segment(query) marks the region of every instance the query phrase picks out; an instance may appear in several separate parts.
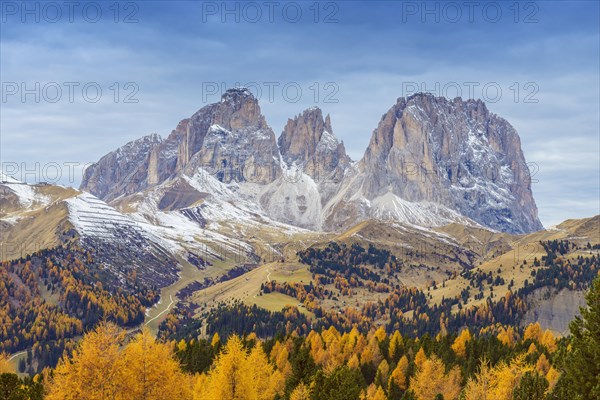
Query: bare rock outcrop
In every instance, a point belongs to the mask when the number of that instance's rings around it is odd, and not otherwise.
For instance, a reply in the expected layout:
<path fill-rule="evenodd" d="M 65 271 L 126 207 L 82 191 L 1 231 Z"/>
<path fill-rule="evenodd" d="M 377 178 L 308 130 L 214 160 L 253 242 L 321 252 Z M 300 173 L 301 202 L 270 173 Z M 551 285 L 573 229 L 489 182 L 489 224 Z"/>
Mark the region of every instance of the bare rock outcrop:
<path fill-rule="evenodd" d="M 337 229 L 348 226 L 358 218 L 386 215 L 392 218 L 420 224 L 442 225 L 454 219 L 454 213 L 496 230 L 514 233 L 525 233 L 542 229 L 531 190 L 529 170 L 522 152 L 518 134 L 507 121 L 490 112 L 481 100 L 446 99 L 428 94 L 417 94 L 406 98 L 399 98 L 397 102 L 382 118 L 363 157 L 352 174 L 347 178 L 341 193 L 327 209 L 326 225 Z"/>

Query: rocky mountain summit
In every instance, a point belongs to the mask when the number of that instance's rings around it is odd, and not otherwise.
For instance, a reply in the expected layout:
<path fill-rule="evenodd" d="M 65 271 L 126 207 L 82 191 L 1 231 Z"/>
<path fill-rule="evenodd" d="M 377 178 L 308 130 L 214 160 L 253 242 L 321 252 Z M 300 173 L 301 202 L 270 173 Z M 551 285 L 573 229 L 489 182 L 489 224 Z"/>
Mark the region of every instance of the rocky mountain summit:
<path fill-rule="evenodd" d="M 96 163 L 85 169 L 81 186 L 87 191 L 108 201 L 112 200 L 120 194 L 136 192 L 147 185 L 148 170 L 149 166 L 148 159 L 153 149 L 159 146 L 163 141 L 158 134 L 152 134 L 130 142 L 116 150 L 105 155 Z"/>
<path fill-rule="evenodd" d="M 211 104 L 201 109 L 189 118 L 182 120 L 167 138 L 163 140 L 155 134 L 133 141 L 101 158 L 99 162 L 86 169 L 82 182 L 81 188 L 105 200 L 110 201 L 124 195 L 129 195 L 161 183 L 181 173 L 192 174 L 200 168 L 218 176 L 220 180 L 226 183 L 250 180 L 257 183 L 264 184 L 271 182 L 282 172 L 279 166 L 279 153 L 273 131 L 267 124 L 256 99 L 247 89 L 230 89 L 223 96 L 220 103 Z"/>
<path fill-rule="evenodd" d="M 388 219 L 425 226 L 438 226 L 453 222 L 485 226 L 499 231 L 525 233 L 542 229 L 531 190 L 528 168 L 521 149 L 519 136 L 507 121 L 490 112 L 481 100 L 446 99 L 428 94 L 418 94 L 400 99 L 383 116 L 361 160 L 354 164 L 346 153 L 344 145 L 333 133 L 331 118 L 316 107 L 308 109 L 287 122 L 278 140 L 262 114 L 257 99 L 246 89 L 229 89 L 219 102 L 205 106 L 189 118 L 182 120 L 165 141 L 155 134 L 136 140 L 105 156 L 85 171 L 81 188 L 108 202 L 165 185 L 176 187 L 172 182 L 206 173 L 227 188 L 227 207 L 244 204 L 245 209 L 283 223 L 312 230 L 341 231 L 366 218 Z M 205 187 L 204 192 L 218 202 L 218 194 Z"/>
<path fill-rule="evenodd" d="M 343 142 L 338 141 L 333 132 L 329 115 L 324 118 L 320 108 L 312 107 L 293 119 L 289 119 L 278 141 L 284 172 L 282 176 L 262 191 L 259 199 L 261 206 L 268 216 L 279 221 L 313 230 L 323 230 L 322 212 L 323 208 L 339 190 L 346 172 L 351 165 L 351 160 L 346 153 Z"/>
<path fill-rule="evenodd" d="M 439 224 L 455 219 L 457 213 L 492 229 L 514 233 L 524 233 L 542 229 L 531 190 L 529 171 L 522 151 L 518 134 L 507 121 L 490 112 L 481 100 L 446 99 L 428 94 L 417 94 L 407 98 L 399 98 L 397 102 L 382 118 L 370 141 L 368 148 L 357 166 L 355 174 L 347 179 L 340 195 L 329 211 L 329 225 L 335 227 L 348 227 L 356 218 L 363 219 L 367 216 L 387 217 L 424 225 Z"/>
<path fill-rule="evenodd" d="M 344 172 L 352 163 L 346 152 L 343 142 L 338 141 L 333 132 L 329 114 L 324 119 L 321 109 L 314 107 L 304 111 L 293 119 L 289 119 L 278 141 L 279 148 L 284 162 L 289 165 L 301 166 L 303 171 L 317 182 L 327 181 L 340 182 Z"/>

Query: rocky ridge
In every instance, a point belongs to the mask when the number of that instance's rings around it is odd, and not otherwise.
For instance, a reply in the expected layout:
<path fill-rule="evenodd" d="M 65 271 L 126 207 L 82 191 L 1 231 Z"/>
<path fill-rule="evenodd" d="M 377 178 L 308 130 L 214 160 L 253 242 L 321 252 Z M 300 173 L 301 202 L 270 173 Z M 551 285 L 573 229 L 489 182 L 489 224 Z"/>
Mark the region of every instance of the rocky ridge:
<path fill-rule="evenodd" d="M 507 121 L 490 112 L 481 100 L 446 99 L 423 93 L 400 99 L 382 117 L 361 160 L 354 164 L 346 153 L 344 144 L 334 136 L 330 117 L 317 108 L 311 108 L 288 121 L 278 140 L 262 114 L 257 99 L 246 89 L 229 89 L 219 103 L 205 106 L 189 118 L 182 120 L 165 141 L 154 135 L 130 143 L 105 156 L 86 171 L 80 188 L 109 202 L 165 184 L 184 175 L 190 177 L 207 174 L 228 186 L 241 203 L 251 202 L 257 206 L 257 211 L 274 220 L 312 230 L 341 231 L 362 220 L 371 218 L 386 219 L 426 226 L 438 226 L 453 222 L 482 226 L 510 233 L 526 233 L 541 229 L 529 179 L 529 173 L 516 131 Z"/>

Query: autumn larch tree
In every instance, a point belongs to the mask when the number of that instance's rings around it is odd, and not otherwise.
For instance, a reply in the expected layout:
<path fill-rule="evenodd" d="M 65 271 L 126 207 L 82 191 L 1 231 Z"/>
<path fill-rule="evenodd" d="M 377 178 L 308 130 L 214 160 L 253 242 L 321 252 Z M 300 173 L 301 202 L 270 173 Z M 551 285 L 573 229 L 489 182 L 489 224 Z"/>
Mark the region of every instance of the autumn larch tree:
<path fill-rule="evenodd" d="M 55 369 L 53 378 L 49 386 L 47 400 L 85 400 L 118 399 L 124 389 L 119 378 L 123 364 L 119 352 L 119 347 L 125 338 L 125 332 L 112 323 L 103 322 L 93 331 L 86 334 L 78 349 L 74 351 L 72 358 L 63 357 Z"/>
<path fill-rule="evenodd" d="M 181 371 L 179 364 L 175 359 L 170 346 L 156 342 L 149 330 L 145 329 L 140 333 L 123 349 L 123 360 L 122 379 L 127 389 L 127 395 L 129 400 L 177 400 L 189 398 L 191 394 L 189 389 L 191 382 Z"/>

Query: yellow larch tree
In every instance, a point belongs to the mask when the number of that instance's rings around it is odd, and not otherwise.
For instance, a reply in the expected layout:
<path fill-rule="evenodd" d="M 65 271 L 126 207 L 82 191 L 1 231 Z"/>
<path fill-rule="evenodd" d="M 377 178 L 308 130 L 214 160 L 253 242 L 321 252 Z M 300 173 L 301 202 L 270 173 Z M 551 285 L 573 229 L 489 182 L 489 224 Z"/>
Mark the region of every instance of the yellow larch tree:
<path fill-rule="evenodd" d="M 546 375 L 549 371 L 551 366 L 549 361 L 543 352 L 538 359 L 536 363 L 536 370 L 542 375 Z"/>
<path fill-rule="evenodd" d="M 464 400 L 492 400 L 489 394 L 494 376 L 492 369 L 487 361 L 488 360 L 483 360 L 476 375 L 468 380 L 464 392 Z"/>
<path fill-rule="evenodd" d="M 387 336 L 386 332 L 383 326 L 380 326 L 373 334 L 376 339 L 380 342 L 382 342 Z"/>
<path fill-rule="evenodd" d="M 290 400 L 310 400 L 311 396 L 311 393 L 309 388 L 304 383 L 300 383 L 292 392 L 290 396 Z"/>
<path fill-rule="evenodd" d="M 548 372 L 545 376 L 549 384 L 548 389 L 548 393 L 551 393 L 553 390 L 560 377 L 561 373 L 556 369 L 554 367 L 550 367 L 549 371 Z"/>
<path fill-rule="evenodd" d="M 308 336 L 306 340 L 310 347 L 310 352 L 312 357 L 316 364 L 323 365 L 325 358 L 325 352 L 323 339 L 319 333 L 315 331 L 311 331 Z"/>
<path fill-rule="evenodd" d="M 361 397 L 361 400 L 387 400 L 385 393 L 381 387 L 374 384 L 371 384 L 363 394 Z"/>
<path fill-rule="evenodd" d="M 534 367 L 524 361 L 524 355 L 522 354 L 510 362 L 509 364 L 502 362 L 497 365 L 493 368 L 489 366 L 488 362 L 484 360 L 481 365 L 478 373 L 468 381 L 464 392 L 465 400 L 512 400 L 514 390 L 518 387 L 521 377 L 527 372 L 534 371 Z"/>
<path fill-rule="evenodd" d="M 353 354 L 352 356 L 347 363 L 347 366 L 352 369 L 358 369 L 360 366 L 360 362 L 358 357 L 357 354 Z"/>
<path fill-rule="evenodd" d="M 178 361 L 174 357 L 171 346 L 156 342 L 149 329 L 145 329 L 138 335 L 123 349 L 123 380 L 127 388 L 127 399 L 132 400 L 179 400 L 191 397 L 188 379 L 181 371 Z"/>
<path fill-rule="evenodd" d="M 0 374 L 3 373 L 14 373 L 14 369 L 11 364 L 9 360 L 10 358 L 8 354 L 4 353 L 0 353 Z"/>
<path fill-rule="evenodd" d="M 281 372 L 286 379 L 292 372 L 292 367 L 289 361 L 289 353 L 284 343 L 277 342 L 272 349 L 270 355 L 271 359 L 276 366 L 277 370 Z"/>
<path fill-rule="evenodd" d="M 524 355 L 520 355 L 508 364 L 502 363 L 495 367 L 493 372 L 494 378 L 492 389 L 490 392 L 490 399 L 505 400 L 511 400 L 513 395 L 514 390 L 518 387 L 521 377 L 527 372 L 533 371 L 533 366 L 524 362 Z"/>
<path fill-rule="evenodd" d="M 401 351 L 402 351 L 403 341 L 401 334 L 397 331 L 396 330 L 390 339 L 390 342 L 388 351 L 390 358 L 394 362 L 395 362 L 399 359 Z"/>
<path fill-rule="evenodd" d="M 187 346 L 186 340 L 182 339 L 178 342 L 177 347 L 179 352 L 182 352 L 186 350 Z"/>
<path fill-rule="evenodd" d="M 74 352 L 72 358 L 63 357 L 58 364 L 48 388 L 48 394 L 45 400 L 91 400 L 118 399 L 122 397 L 126 390 L 121 379 L 123 363 L 119 353 L 119 347 L 125 338 L 125 332 L 112 323 L 102 323 L 96 327 L 96 329 L 86 334 L 80 345 Z"/>
<path fill-rule="evenodd" d="M 467 343 L 471 340 L 471 336 L 470 332 L 468 328 L 465 328 L 460 334 L 453 343 L 451 347 L 454 352 L 460 357 L 466 357 L 466 347 Z"/>
<path fill-rule="evenodd" d="M 394 382 L 401 390 L 406 390 L 408 385 L 407 386 L 407 381 L 406 374 L 408 369 L 409 363 L 408 358 L 404 355 L 399 361 L 396 367 L 392 372 L 389 379 L 390 382 Z M 389 382 L 388 385 L 389 387 Z"/>
<path fill-rule="evenodd" d="M 249 365 L 246 361 L 248 356 L 239 337 L 234 335 L 230 337 L 223 351 L 214 362 L 214 367 L 210 372 L 208 380 L 208 389 L 205 391 L 207 399 L 232 400 L 254 400 L 257 398 L 256 389 L 253 380 L 253 372 Z"/>
<path fill-rule="evenodd" d="M 550 353 L 554 353 L 557 349 L 557 346 L 555 338 L 552 332 L 548 329 L 544 332 L 540 344 L 544 345 L 548 350 Z"/>
<path fill-rule="evenodd" d="M 415 364 L 417 368 L 421 368 L 427 359 L 424 349 L 421 347 L 417 353 L 415 357 Z"/>
<path fill-rule="evenodd" d="M 251 380 L 252 379 L 256 388 L 257 398 L 259 400 L 272 400 L 277 393 L 281 393 L 283 391 L 285 384 L 285 379 L 282 373 L 278 371 L 277 374 L 274 374 L 274 367 L 270 364 L 261 344 L 257 343 L 251 351 L 246 361 L 252 374 Z"/>
<path fill-rule="evenodd" d="M 390 368 L 388 363 L 384 358 L 379 365 L 376 374 L 376 383 L 380 386 L 382 386 L 387 385 L 389 376 L 389 372 Z"/>
<path fill-rule="evenodd" d="M 326 342 L 326 355 L 324 363 L 325 370 L 331 372 L 344 363 L 344 356 L 342 352 L 342 347 L 340 341 L 340 337 L 339 336 L 335 337 L 332 337 L 330 341 Z"/>
<path fill-rule="evenodd" d="M 208 375 L 204 374 L 199 374 L 194 377 L 193 396 L 193 400 L 205 400 L 209 399 L 209 393 L 210 389 Z"/>
<path fill-rule="evenodd" d="M 284 391 L 286 378 L 282 371 L 276 370 L 265 353 L 261 344 L 257 342 L 248 354 L 240 338 L 234 335 L 227 342 L 222 352 L 215 361 L 207 377 L 200 376 L 196 378 L 194 389 L 194 400 L 271 400 Z M 283 369 L 291 369 L 288 359 L 288 349 L 284 346 L 278 346 L 275 363 L 279 362 Z"/>
<path fill-rule="evenodd" d="M 541 342 L 543 332 L 539 323 L 540 322 L 536 322 L 536 323 L 529 324 L 524 331 L 523 340 L 527 340 L 530 339 L 539 342 Z"/>
<path fill-rule="evenodd" d="M 344 349 L 343 349 L 345 357 L 348 359 L 354 354 L 363 350 L 358 346 L 361 345 L 360 339 L 362 335 L 355 326 L 351 331 L 343 336 L 343 343 Z"/>
<path fill-rule="evenodd" d="M 211 342 L 211 346 L 214 347 L 216 347 L 220 345 L 221 343 L 220 337 L 218 333 L 216 331 L 212 338 Z"/>
<path fill-rule="evenodd" d="M 509 327 L 501 327 L 497 336 L 498 340 L 504 344 L 510 347 L 514 347 L 514 346 L 518 339 L 517 333 L 513 327 L 511 326 L 507 326 Z"/>
<path fill-rule="evenodd" d="M 285 389 L 286 377 L 282 372 L 276 369 L 275 369 L 269 380 L 271 389 L 276 393 L 283 393 Z"/>
<path fill-rule="evenodd" d="M 417 370 L 415 376 L 411 379 L 410 386 L 418 400 L 434 400 L 438 394 L 442 394 L 446 400 L 453 400 L 457 399 L 460 393 L 461 389 L 460 383 L 461 379 L 460 370 L 456 366 L 447 373 L 445 373 L 445 366 L 442 360 L 433 354 L 431 358 L 425 359 L 422 364 Z"/>

